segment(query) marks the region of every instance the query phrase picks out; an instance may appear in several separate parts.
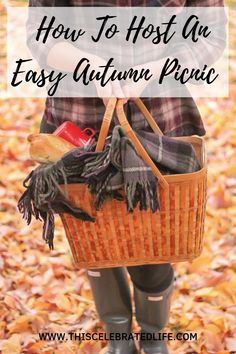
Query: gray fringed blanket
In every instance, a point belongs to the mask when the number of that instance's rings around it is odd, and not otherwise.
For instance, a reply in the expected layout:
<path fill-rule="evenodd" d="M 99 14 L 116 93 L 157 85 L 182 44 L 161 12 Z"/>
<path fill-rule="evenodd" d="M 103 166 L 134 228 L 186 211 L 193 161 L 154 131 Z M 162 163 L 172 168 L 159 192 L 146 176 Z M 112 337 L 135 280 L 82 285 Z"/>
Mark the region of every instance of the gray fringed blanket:
<path fill-rule="evenodd" d="M 137 154 L 134 146 L 123 130 L 121 126 L 115 126 L 110 138 L 106 140 L 103 152 L 95 152 L 95 145 L 90 145 L 85 151 L 81 148 L 76 148 L 67 153 L 57 162 L 45 165 L 41 165 L 31 172 L 23 183 L 26 188 L 18 203 L 18 208 L 29 225 L 32 216 L 43 221 L 43 238 L 52 250 L 53 246 L 54 222 L 54 213 L 68 213 L 79 219 L 93 222 L 94 218 L 82 209 L 72 206 L 67 198 L 60 189 L 60 184 L 79 183 L 84 183 L 88 185 L 91 192 L 94 196 L 94 204 L 97 210 L 101 207 L 103 202 L 107 197 L 121 199 L 123 198 L 119 192 L 120 189 L 124 189 L 127 209 L 131 213 L 138 204 L 141 211 L 150 209 L 154 212 L 160 209 L 158 194 L 158 181 L 147 164 Z M 201 168 L 197 159 L 193 148 L 190 143 L 178 140 L 171 137 L 157 135 L 153 133 L 142 131 L 136 132 L 138 138 L 156 165 L 163 174 L 171 174 L 195 172 Z"/>

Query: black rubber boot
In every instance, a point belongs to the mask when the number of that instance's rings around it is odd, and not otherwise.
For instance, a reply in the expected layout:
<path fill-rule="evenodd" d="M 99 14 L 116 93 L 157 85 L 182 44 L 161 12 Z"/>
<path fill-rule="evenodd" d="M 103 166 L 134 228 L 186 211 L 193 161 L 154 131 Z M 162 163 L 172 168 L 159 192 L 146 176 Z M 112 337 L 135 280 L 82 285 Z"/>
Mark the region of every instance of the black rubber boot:
<path fill-rule="evenodd" d="M 162 340 L 155 340 L 161 338 L 161 334 L 157 334 L 167 325 L 169 318 L 171 296 L 173 291 L 174 279 L 174 271 L 173 276 L 169 285 L 163 289 L 160 288 L 160 292 L 150 293 L 144 292 L 139 289 L 134 285 L 134 296 L 136 312 L 136 318 L 138 323 L 141 328 L 140 343 L 141 353 L 150 354 L 167 354 L 169 353 L 166 341 Z M 151 338 L 155 335 L 155 339 Z"/>
<path fill-rule="evenodd" d="M 132 308 L 129 285 L 126 270 L 121 267 L 117 268 L 97 269 L 87 271 L 87 273 L 90 283 L 97 312 L 100 318 L 104 323 L 107 336 L 113 333 L 113 335 L 125 333 L 130 334 L 132 331 L 131 327 L 132 321 Z M 107 349 L 102 353 L 111 354 L 136 354 L 137 350 L 133 340 L 109 340 Z"/>

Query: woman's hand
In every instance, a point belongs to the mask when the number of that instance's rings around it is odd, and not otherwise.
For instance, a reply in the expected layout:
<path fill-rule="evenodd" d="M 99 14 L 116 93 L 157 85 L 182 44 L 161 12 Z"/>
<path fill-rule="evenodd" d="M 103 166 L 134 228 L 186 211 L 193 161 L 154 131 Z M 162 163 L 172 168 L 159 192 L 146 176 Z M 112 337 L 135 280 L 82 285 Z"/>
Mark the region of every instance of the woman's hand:
<path fill-rule="evenodd" d="M 143 79 L 136 82 L 128 81 L 122 88 L 127 101 L 130 99 L 132 100 L 133 99 L 137 97 L 140 97 L 147 86 L 150 82 Z"/>
<path fill-rule="evenodd" d="M 47 59 L 47 64 L 51 67 L 58 70 L 62 70 L 66 72 L 73 72 L 77 64 L 79 59 L 84 58 L 88 59 L 92 69 L 96 71 L 101 71 L 101 65 L 103 68 L 107 64 L 105 60 L 97 56 L 83 51 L 69 43 L 65 42 L 59 42 L 52 47 L 49 52 Z M 103 88 L 98 80 L 94 80 L 98 96 L 102 99 L 104 104 L 107 105 L 110 97 L 124 98 L 125 96 L 122 89 L 120 84 L 118 80 L 108 82 Z M 81 70 L 83 70 L 86 64 L 81 66 Z M 109 70 L 113 70 L 109 67 L 108 72 L 109 75 Z M 123 102 L 126 103 L 127 99 Z"/>
<path fill-rule="evenodd" d="M 149 80 L 141 79 L 137 82 L 130 81 L 125 84 L 122 88 L 122 89 L 127 100 L 137 98 L 135 97 L 140 97 L 148 85 L 153 81 L 158 79 L 163 66 L 165 62 L 166 58 L 164 58 L 157 61 L 143 64 L 136 66 L 132 69 L 140 71 L 141 69 L 150 70 L 150 76 L 152 73 L 152 77 Z"/>
<path fill-rule="evenodd" d="M 115 80 L 116 81 L 109 81 L 103 88 L 100 84 L 100 81 L 94 80 L 94 84 L 95 84 L 98 96 L 99 97 L 103 100 L 104 105 L 106 106 L 108 102 L 110 97 L 123 98 L 124 98 L 124 94 L 120 84 L 119 81 Z M 95 56 L 90 56 L 90 63 L 92 68 L 96 71 L 100 71 L 102 66 L 103 67 L 107 65 L 105 64 L 107 64 L 105 60 L 99 57 L 94 55 Z M 107 74 L 109 77 L 109 70 L 110 70 L 112 74 L 111 68 L 109 68 Z M 125 103 L 127 102 L 125 99 Z"/>

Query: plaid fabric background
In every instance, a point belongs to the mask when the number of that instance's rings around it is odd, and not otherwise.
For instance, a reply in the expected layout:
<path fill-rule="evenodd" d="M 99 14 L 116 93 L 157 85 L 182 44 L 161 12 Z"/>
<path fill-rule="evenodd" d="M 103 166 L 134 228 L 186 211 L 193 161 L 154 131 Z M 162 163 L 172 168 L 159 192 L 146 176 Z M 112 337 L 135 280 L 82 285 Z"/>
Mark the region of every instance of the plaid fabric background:
<path fill-rule="evenodd" d="M 196 134 L 201 136 L 206 134 L 200 114 L 194 101 L 192 98 L 157 98 L 143 98 L 144 102 L 162 131 L 166 136 L 177 136 L 192 135 Z M 56 128 L 58 126 L 66 120 L 70 120 L 82 128 L 89 127 L 99 130 L 105 110 L 102 100 L 98 98 L 47 98 L 44 113 L 42 120 Z M 224 0 L 52 0 L 29 0 L 29 6 L 41 7 L 42 6 L 103 6 L 168 6 L 202 6 L 200 7 L 209 6 L 219 7 L 224 6 Z M 134 130 L 144 129 L 150 132 L 150 127 L 141 114 L 133 102 L 129 101 L 125 106 L 126 113 Z M 40 48 L 35 46 L 31 49 L 36 59 L 40 58 L 39 62 L 44 63 L 46 60 L 47 50 L 41 53 Z M 208 59 L 212 56 L 212 61 L 214 61 L 215 50 L 213 48 L 211 52 L 204 50 L 203 44 L 200 43 L 199 53 L 203 53 L 201 60 L 204 61 L 204 57 Z M 184 56 L 185 60 L 187 55 L 191 61 L 195 54 L 188 50 L 180 48 L 178 53 L 179 57 Z M 216 22 L 221 23 L 222 19 L 216 19 Z M 27 45 L 31 45 L 29 37 Z M 115 125 L 113 121 L 110 130 Z"/>

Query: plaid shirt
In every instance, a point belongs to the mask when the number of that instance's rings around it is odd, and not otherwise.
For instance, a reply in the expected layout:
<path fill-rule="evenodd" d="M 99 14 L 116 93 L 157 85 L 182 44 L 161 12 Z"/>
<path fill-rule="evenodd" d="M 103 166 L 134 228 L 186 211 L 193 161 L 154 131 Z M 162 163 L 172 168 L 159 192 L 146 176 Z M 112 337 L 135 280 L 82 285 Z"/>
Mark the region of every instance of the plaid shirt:
<path fill-rule="evenodd" d="M 169 136 L 198 135 L 203 136 L 206 132 L 200 114 L 196 105 L 192 98 L 170 98 L 172 97 L 164 98 L 152 97 L 154 98 L 143 98 L 143 101 L 164 134 Z M 57 98 L 48 97 L 46 100 L 45 111 L 41 121 L 51 125 L 53 129 L 60 125 L 66 120 L 70 120 L 76 124 L 81 128 L 90 127 L 99 130 L 105 110 L 104 104 L 100 98 Z M 52 0 L 29 0 L 29 6 L 108 6 L 158 6 L 167 6 L 171 7 L 180 6 L 210 6 L 219 7 L 224 6 L 224 0 Z M 151 129 L 133 102 L 129 101 L 125 106 L 127 116 L 134 130 L 143 129 L 149 131 Z M 214 47 L 210 52 L 204 47 L 197 48 L 202 55 L 201 61 L 205 58 L 213 62 L 217 54 Z M 37 46 L 31 49 L 35 56 L 41 64 L 46 64 L 47 49 L 42 54 Z M 184 56 L 186 63 L 186 56 L 192 61 L 194 57 L 194 53 L 190 50 L 179 48 L 178 57 Z M 109 129 L 112 129 L 116 121 L 116 117 Z M 222 19 L 216 19 L 216 22 L 222 23 Z M 200 42 L 199 46 L 204 46 Z M 221 43 L 217 43 L 219 48 Z M 28 43 L 30 47 L 30 39 Z"/>

